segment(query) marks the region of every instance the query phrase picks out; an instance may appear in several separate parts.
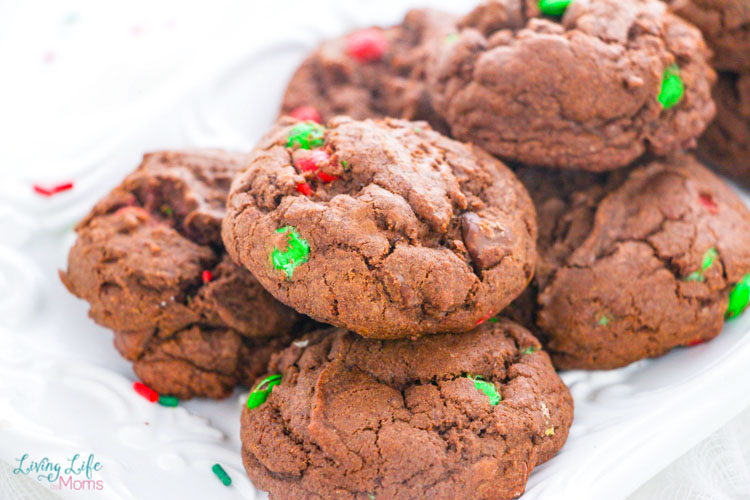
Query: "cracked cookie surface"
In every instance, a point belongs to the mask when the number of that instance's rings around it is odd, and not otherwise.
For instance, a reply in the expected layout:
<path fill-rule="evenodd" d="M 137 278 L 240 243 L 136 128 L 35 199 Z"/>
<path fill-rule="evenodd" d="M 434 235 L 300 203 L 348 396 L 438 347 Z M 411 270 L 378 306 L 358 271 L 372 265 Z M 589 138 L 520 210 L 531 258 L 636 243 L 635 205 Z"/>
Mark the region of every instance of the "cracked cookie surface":
<path fill-rule="evenodd" d="M 59 272 L 63 283 L 75 295 L 89 302 L 91 319 L 115 332 L 115 346 L 125 358 L 133 362 L 133 370 L 144 382 L 158 392 L 184 398 L 199 396 L 220 398 L 229 395 L 236 384 L 250 382 L 264 371 L 271 354 L 289 343 L 298 315 L 268 294 L 248 271 L 232 263 L 225 253 L 220 237 L 220 226 L 231 178 L 244 164 L 246 157 L 212 150 L 198 151 L 169 151 L 147 154 L 140 167 L 97 204 L 76 227 L 77 239 L 69 254 L 67 271 Z"/>
<path fill-rule="evenodd" d="M 335 39 L 323 42 L 300 66 L 288 84 L 282 104 L 282 114 L 288 114 L 299 108 L 311 106 L 317 110 L 324 122 L 338 115 L 346 115 L 355 119 L 376 118 L 386 116 L 415 120 L 425 120 L 440 128 L 440 121 L 433 109 L 425 88 L 425 73 L 433 51 L 429 49 L 432 44 L 441 44 L 446 37 L 455 30 L 455 16 L 431 9 L 419 9 L 408 12 L 401 24 L 387 28 L 370 28 L 381 37 L 383 45 L 382 54 L 373 56 L 368 60 L 359 60 L 349 53 L 352 40 L 360 31 Z"/>
<path fill-rule="evenodd" d="M 745 0 L 666 0 L 673 12 L 694 24 L 700 29 L 713 53 L 712 64 L 716 69 L 728 71 L 750 71 L 750 3 Z"/>
<path fill-rule="evenodd" d="M 339 116 L 325 127 L 284 118 L 257 145 L 244 172 L 233 181 L 222 235 L 231 258 L 247 267 L 276 298 L 321 322 L 347 328 L 368 337 L 385 338 L 415 337 L 427 333 L 467 331 L 503 308 L 525 288 L 531 277 L 536 257 L 536 223 L 533 206 L 523 187 L 508 168 L 479 148 L 453 141 L 430 129 L 425 123 L 391 119 L 358 121 Z"/>
<path fill-rule="evenodd" d="M 573 400 L 536 339 L 528 331 L 504 318 L 466 333 L 427 336 L 416 340 L 382 341 L 367 339 L 341 329 L 324 330 L 312 333 L 272 358 L 268 371 L 282 375 L 281 384 L 274 387 L 266 401 L 256 408 L 243 410 L 241 433 L 244 466 L 257 487 L 269 491 L 271 499 L 297 498 L 390 499 L 445 498 L 511 499 L 520 495 L 533 468 L 551 458 L 565 443 L 573 415 Z"/>
<path fill-rule="evenodd" d="M 712 122 L 705 134 L 700 138 L 697 154 L 701 159 L 745 186 L 750 188 L 750 71 L 742 74 L 720 73 L 719 82 L 714 89 L 714 97 L 717 107 L 716 119 Z"/>
<path fill-rule="evenodd" d="M 522 169 L 517 173 L 532 194 L 539 216 L 538 266 L 533 286 L 510 308 L 514 318 L 533 327 L 559 369 L 614 369 L 647 357 L 660 356 L 675 347 L 709 340 L 721 332 L 731 288 L 750 272 L 750 212 L 734 192 L 717 177 L 690 156 L 682 154 L 663 161 L 655 161 L 608 174 L 576 173 L 547 169 Z"/>
<path fill-rule="evenodd" d="M 604 171 L 624 167 L 645 153 L 664 155 L 693 145 L 715 113 L 709 90 L 716 77 L 706 60 L 709 53 L 698 30 L 673 14 L 659 0 L 574 0 L 561 18 L 540 17 L 533 3 L 516 0 L 491 0 L 459 21 L 459 36 L 428 75 L 434 106 L 449 125 L 454 138 L 473 142 L 501 158 L 531 165 Z"/>

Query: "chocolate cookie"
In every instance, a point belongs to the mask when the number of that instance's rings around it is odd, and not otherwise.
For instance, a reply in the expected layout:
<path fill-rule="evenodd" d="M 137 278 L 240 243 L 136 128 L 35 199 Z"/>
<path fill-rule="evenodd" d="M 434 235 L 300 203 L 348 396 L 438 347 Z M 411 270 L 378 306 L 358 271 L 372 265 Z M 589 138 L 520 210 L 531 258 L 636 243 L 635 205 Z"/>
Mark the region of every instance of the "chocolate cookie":
<path fill-rule="evenodd" d="M 420 9 L 408 12 L 401 24 L 386 29 L 376 28 L 360 30 L 339 38 L 325 42 L 303 62 L 288 85 L 282 104 L 282 114 L 291 114 L 301 119 L 313 119 L 319 122 L 328 120 L 337 115 L 347 115 L 355 119 L 361 119 L 388 116 L 409 119 L 427 120 L 437 126 L 440 122 L 434 112 L 425 88 L 425 70 L 433 52 L 428 49 L 431 44 L 439 43 L 454 30 L 455 16 L 430 9 Z"/>
<path fill-rule="evenodd" d="M 720 171 L 746 186 L 750 187 L 750 72 L 742 74 L 721 73 L 718 85 L 714 89 L 714 96 L 717 106 L 717 117 L 699 141 L 698 156 L 709 164 L 715 167 Z"/>
<path fill-rule="evenodd" d="M 339 116 L 326 126 L 283 118 L 252 151 L 248 169 L 234 180 L 228 203 L 228 212 L 223 227 L 223 239 L 232 258 L 247 267 L 276 298 L 319 321 L 347 328 L 368 337 L 385 338 L 415 337 L 426 333 L 466 331 L 508 305 L 529 283 L 535 261 L 536 214 L 526 192 L 510 170 L 481 149 L 451 140 L 430 129 L 425 123 L 391 119 L 359 121 Z"/>
<path fill-rule="evenodd" d="M 728 71 L 750 71 L 750 3 L 746 0 L 666 0 L 676 14 L 688 20 L 700 28 L 708 44 L 714 52 L 713 63 L 715 68 Z"/>
<path fill-rule="evenodd" d="M 242 415 L 241 435 L 244 466 L 255 485 L 270 492 L 270 498 L 405 499 L 439 498 L 510 499 L 522 494 L 532 468 L 550 459 L 565 443 L 573 415 L 573 400 L 533 335 L 518 325 L 502 318 L 498 323 L 488 323 L 468 333 L 434 335 L 416 340 L 376 341 L 338 329 L 316 332 L 273 358 L 268 369 L 276 375 L 252 393 Z"/>
<path fill-rule="evenodd" d="M 706 61 L 709 53 L 698 30 L 668 11 L 666 5 L 657 0 L 575 0 L 566 9 L 554 9 L 565 2 L 542 2 L 548 15 L 537 18 L 538 9 L 518 0 L 493 0 L 461 19 L 459 35 L 443 55 L 430 77 L 435 108 L 446 120 L 455 138 L 472 142 L 505 159 L 533 165 L 601 171 L 623 167 L 647 152 L 662 155 L 693 145 L 715 113 L 709 90 L 716 77 Z"/>
<path fill-rule="evenodd" d="M 720 334 L 725 317 L 737 315 L 745 308 L 750 284 L 750 212 L 733 191 L 692 157 L 683 154 L 608 174 L 576 173 L 545 169 L 524 169 L 518 172 L 533 197 L 539 216 L 539 258 L 533 287 L 512 308 L 516 319 L 530 318 L 557 368 L 609 369 L 623 366 L 643 358 L 659 356 L 679 345 L 694 345 Z"/>
<path fill-rule="evenodd" d="M 229 395 L 236 384 L 250 382 L 264 371 L 271 354 L 287 345 L 299 315 L 278 302 L 260 286 L 250 273 L 232 263 L 225 254 L 220 237 L 220 226 L 231 178 L 244 164 L 246 156 L 207 151 L 161 152 L 146 155 L 140 167 L 94 207 L 90 214 L 76 226 L 77 241 L 70 251 L 67 271 L 59 273 L 63 283 L 73 294 L 90 302 L 90 316 L 101 325 L 114 330 L 116 347 L 125 358 L 132 361 L 135 373 L 158 392 L 185 398 L 200 396 L 220 398 Z"/>

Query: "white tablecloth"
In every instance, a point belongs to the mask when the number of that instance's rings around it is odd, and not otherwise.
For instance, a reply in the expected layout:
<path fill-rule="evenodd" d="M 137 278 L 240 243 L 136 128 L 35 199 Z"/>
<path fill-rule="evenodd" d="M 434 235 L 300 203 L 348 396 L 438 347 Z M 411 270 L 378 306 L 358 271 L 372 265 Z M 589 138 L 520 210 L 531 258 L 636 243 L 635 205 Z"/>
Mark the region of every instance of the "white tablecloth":
<path fill-rule="evenodd" d="M 50 163 L 81 156 L 81 151 L 97 149 L 114 134 L 125 133 L 118 128 L 139 108 L 162 105 L 169 98 L 162 90 L 177 80 L 188 86 L 220 75 L 223 60 L 240 60 L 244 49 L 260 36 L 264 18 L 288 17 L 292 30 L 316 30 L 305 22 L 305 10 L 318 8 L 325 0 L 276 2 L 241 0 L 217 0 L 206 2 L 136 0 L 125 2 L 94 0 L 0 0 L 0 169 L 24 167 L 28 180 L 48 175 Z M 635 499 L 750 499 L 750 409 L 645 484 L 630 498 Z M 467 3 L 458 0 L 430 1 L 388 2 L 354 2 L 330 0 L 346 12 L 340 25 L 326 28 L 328 36 L 358 25 L 395 22 L 406 5 L 438 4 L 460 13 Z M 227 126 L 224 133 L 214 135 L 212 145 L 231 148 L 246 144 Z M 294 68 L 294 57 L 283 64 L 287 73 Z M 269 96 L 269 107 L 275 107 L 277 96 Z M 0 485 L 7 470 L 5 465 L 0 468 Z M 153 149 L 172 145 L 153 143 Z"/>

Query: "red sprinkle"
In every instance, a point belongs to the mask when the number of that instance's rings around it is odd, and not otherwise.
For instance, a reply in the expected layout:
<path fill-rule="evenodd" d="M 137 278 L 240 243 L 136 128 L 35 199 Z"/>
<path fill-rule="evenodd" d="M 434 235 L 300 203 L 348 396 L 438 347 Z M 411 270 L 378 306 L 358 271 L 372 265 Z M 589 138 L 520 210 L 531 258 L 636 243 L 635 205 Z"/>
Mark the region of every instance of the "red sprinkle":
<path fill-rule="evenodd" d="M 149 401 L 153 403 L 158 401 L 159 397 L 157 392 L 152 389 L 144 384 L 136 381 L 133 385 L 134 390 L 140 395 Z"/>
<path fill-rule="evenodd" d="M 475 326 L 478 326 L 482 324 L 492 317 L 494 313 L 495 312 L 490 311 L 487 315 L 479 319 L 475 324 Z"/>
<path fill-rule="evenodd" d="M 69 190 L 73 188 L 73 182 L 66 182 L 47 188 L 41 186 L 37 184 L 33 184 L 33 190 L 37 193 L 44 196 L 52 196 L 58 193 Z"/>
<path fill-rule="evenodd" d="M 349 37 L 347 51 L 348 55 L 352 57 L 361 63 L 376 61 L 381 59 L 387 48 L 388 43 L 382 31 L 375 28 L 369 28 L 352 33 Z"/>
<path fill-rule="evenodd" d="M 704 339 L 697 338 L 687 342 L 685 345 L 688 347 L 690 347 L 705 343 L 707 341 Z"/>
<path fill-rule="evenodd" d="M 296 189 L 299 192 L 308 197 L 312 195 L 312 189 L 309 184 L 305 183 L 304 183 L 297 184 Z"/>
<path fill-rule="evenodd" d="M 297 119 L 301 121 L 312 121 L 317 123 L 321 123 L 322 121 L 321 117 L 317 109 L 311 106 L 301 106 L 296 108 L 290 112 L 290 116 Z"/>
<path fill-rule="evenodd" d="M 718 213 L 718 206 L 715 202 L 710 194 L 702 193 L 699 196 L 699 200 L 702 205 L 707 208 L 710 213 L 714 214 Z"/>
<path fill-rule="evenodd" d="M 212 274 L 210 270 L 204 270 L 202 273 L 202 281 L 205 283 L 209 283 L 212 279 Z"/>

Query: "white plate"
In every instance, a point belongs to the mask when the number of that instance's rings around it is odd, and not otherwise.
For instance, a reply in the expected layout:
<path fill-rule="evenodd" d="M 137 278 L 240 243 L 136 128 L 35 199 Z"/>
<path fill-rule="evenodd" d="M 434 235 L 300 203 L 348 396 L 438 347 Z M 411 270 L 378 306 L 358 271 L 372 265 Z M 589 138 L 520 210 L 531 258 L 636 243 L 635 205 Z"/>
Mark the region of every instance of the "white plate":
<path fill-rule="evenodd" d="M 339 0 L 305 10 L 306 2 L 290 1 L 288 11 L 245 19 L 247 33 L 240 43 L 217 45 L 196 55 L 193 66 L 111 110 L 104 121 L 86 124 L 98 134 L 82 136 L 76 127 L 58 129 L 56 156 L 42 147 L 28 155 L 28 163 L 17 163 L 34 138 L 9 142 L 0 157 L 3 181 L 0 185 L 0 498 L 9 485 L 32 488 L 12 472 L 21 455 L 63 463 L 76 453 L 95 456 L 103 467 L 92 476 L 102 482 L 102 491 L 54 490 L 62 498 L 83 499 L 211 498 L 216 499 L 262 498 L 245 476 L 239 453 L 239 412 L 245 396 L 238 391 L 224 402 L 194 400 L 172 409 L 150 404 L 132 391 L 133 373 L 111 346 L 111 334 L 87 319 L 87 305 L 68 295 L 56 275 L 73 240 L 72 225 L 99 198 L 137 164 L 141 153 L 147 149 L 189 146 L 215 146 L 247 150 L 273 120 L 284 83 L 303 54 L 318 41 L 356 26 L 397 21 L 405 9 L 404 2 L 356 2 Z M 721 336 L 706 345 L 676 350 L 660 360 L 646 360 L 612 372 L 571 372 L 563 375 L 575 398 L 577 415 L 567 444 L 559 455 L 533 472 L 524 499 L 623 499 L 645 481 L 750 404 L 750 314 L 729 324 Z M 74 178 L 75 189 L 47 200 L 30 193 L 31 180 L 55 180 Z M 212 464 L 220 462 L 234 480 L 231 488 L 224 487 L 211 472 Z M 50 492 L 48 482 L 30 479 Z"/>

